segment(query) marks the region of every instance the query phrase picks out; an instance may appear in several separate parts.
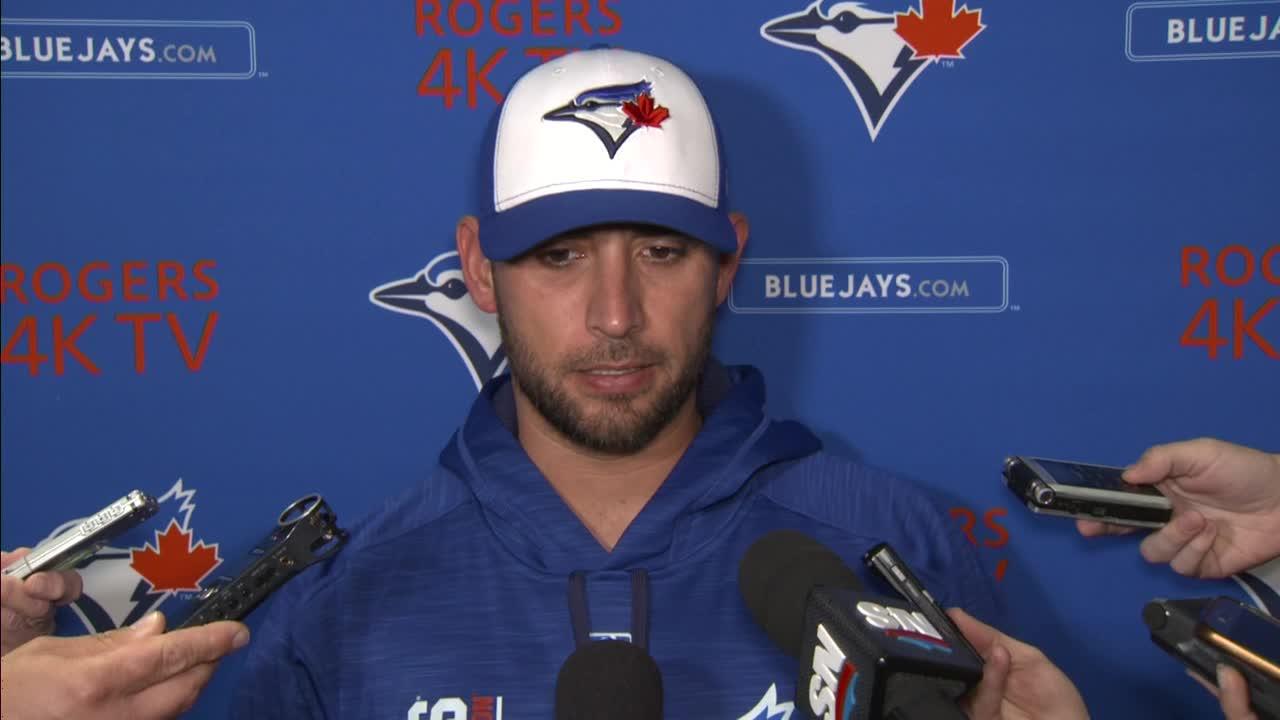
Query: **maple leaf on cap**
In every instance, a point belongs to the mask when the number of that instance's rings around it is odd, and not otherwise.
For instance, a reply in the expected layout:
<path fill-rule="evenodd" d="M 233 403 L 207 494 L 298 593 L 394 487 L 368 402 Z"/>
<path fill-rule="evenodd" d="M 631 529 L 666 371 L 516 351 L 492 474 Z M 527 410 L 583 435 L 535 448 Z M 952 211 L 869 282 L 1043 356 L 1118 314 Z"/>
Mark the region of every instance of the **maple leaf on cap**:
<path fill-rule="evenodd" d="M 981 10 L 969 11 L 966 4 L 956 11 L 955 0 L 921 0 L 921 10 L 918 14 L 913 7 L 908 13 L 896 13 L 896 32 L 913 50 L 915 57 L 952 58 L 963 58 L 961 51 L 970 41 L 986 27 L 981 22 Z"/>
<path fill-rule="evenodd" d="M 635 125 L 645 127 L 659 127 L 670 115 L 669 110 L 655 103 L 650 93 L 646 92 L 637 96 L 634 101 L 628 101 L 623 104 L 623 109 L 626 114 Z"/>
<path fill-rule="evenodd" d="M 175 591 L 197 591 L 201 589 L 199 582 L 223 561 L 218 556 L 218 547 L 216 543 L 209 547 L 202 541 L 192 547 L 192 533 L 182 530 L 176 520 L 172 520 L 164 533 L 156 532 L 156 548 L 147 543 L 142 550 L 131 550 L 131 567 L 152 586 L 152 592 Z"/>

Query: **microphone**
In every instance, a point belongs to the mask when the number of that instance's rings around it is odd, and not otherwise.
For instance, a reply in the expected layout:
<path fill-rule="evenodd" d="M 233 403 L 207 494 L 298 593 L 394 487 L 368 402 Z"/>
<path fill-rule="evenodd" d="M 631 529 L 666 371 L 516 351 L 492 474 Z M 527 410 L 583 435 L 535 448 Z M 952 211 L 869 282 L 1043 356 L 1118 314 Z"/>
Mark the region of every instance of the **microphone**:
<path fill-rule="evenodd" d="M 655 661 L 645 650 L 629 642 L 618 640 L 590 641 L 572 653 L 560 668 L 555 689 L 555 720 L 597 720 L 602 717 L 617 720 L 661 720 L 663 713 L 663 695 L 661 675 Z"/>
<path fill-rule="evenodd" d="M 867 720 L 962 720 L 966 717 L 955 701 L 982 678 L 982 660 L 965 646 L 951 643 L 927 617 L 909 602 L 866 594 L 854 572 L 832 551 L 799 531 L 782 530 L 767 534 L 750 547 L 739 564 L 739 589 L 754 619 L 781 649 L 801 661 L 795 703 L 811 717 L 826 720 L 862 719 Z"/>

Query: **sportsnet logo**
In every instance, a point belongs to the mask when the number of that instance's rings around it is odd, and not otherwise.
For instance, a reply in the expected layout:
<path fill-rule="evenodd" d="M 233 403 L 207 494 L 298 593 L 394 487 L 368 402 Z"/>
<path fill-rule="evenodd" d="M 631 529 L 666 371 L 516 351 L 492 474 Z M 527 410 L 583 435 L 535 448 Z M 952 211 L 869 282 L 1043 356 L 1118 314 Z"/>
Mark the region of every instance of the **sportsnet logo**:
<path fill-rule="evenodd" d="M 963 50 L 986 26 L 981 22 L 981 10 L 970 10 L 965 4 L 956 9 L 954 0 L 922 0 L 920 9 L 911 8 L 906 12 L 885 13 L 867 9 L 862 2 L 838 2 L 823 10 L 824 0 L 816 0 L 804 10 L 772 19 L 760 26 L 760 34 L 766 40 L 790 48 L 818 54 L 835 70 L 853 96 L 873 141 L 906 90 L 925 67 L 941 60 L 964 59 Z"/>
<path fill-rule="evenodd" d="M 153 519 L 121 536 L 76 568 L 83 581 L 83 595 L 68 607 L 59 609 L 58 627 L 67 628 L 62 613 L 72 613 L 88 632 L 98 633 L 130 625 L 177 593 L 197 592 L 203 589 L 201 582 L 222 563 L 218 543 L 209 544 L 197 539 L 191 525 L 191 517 L 196 507 L 194 501 L 195 489 L 186 489 L 180 478 L 158 501 L 159 510 Z M 49 534 L 51 538 L 85 519 L 79 518 L 65 523 Z"/>
<path fill-rule="evenodd" d="M 952 647 L 939 637 L 935 637 L 921 632 L 897 629 L 884 630 L 886 636 L 928 651 L 937 651 L 949 654 L 953 652 Z"/>

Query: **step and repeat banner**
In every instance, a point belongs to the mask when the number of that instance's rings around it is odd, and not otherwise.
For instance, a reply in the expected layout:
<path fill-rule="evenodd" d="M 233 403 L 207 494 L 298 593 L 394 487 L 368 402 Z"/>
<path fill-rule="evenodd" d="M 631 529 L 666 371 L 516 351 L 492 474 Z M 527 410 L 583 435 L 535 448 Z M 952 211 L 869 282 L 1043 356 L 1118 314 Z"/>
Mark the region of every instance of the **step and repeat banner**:
<path fill-rule="evenodd" d="M 518 74 L 564 53 L 602 43 L 666 56 L 698 80 L 721 126 L 734 205 L 751 217 L 751 243 L 714 341 L 723 361 L 759 365 L 769 382 L 771 413 L 807 421 L 832 449 L 898 471 L 940 492 L 962 541 L 973 543 L 1006 607 L 1008 628 L 1040 646 L 1076 680 L 1097 718 L 1212 718 L 1216 703 L 1149 640 L 1139 612 L 1150 598 L 1245 593 L 1235 581 L 1192 581 L 1141 561 L 1135 538 L 1083 540 L 1068 521 L 1031 515 L 1001 484 L 1001 460 L 1016 453 L 1125 465 L 1153 443 L 1206 435 L 1274 450 L 1280 446 L 1280 92 L 1280 2 L 1015 2 L 1008 0 L 637 2 L 630 0 L 406 0 L 371 3 L 5 1 L 0 56 L 3 125 L 0 302 L 3 548 L 32 544 L 137 487 L 161 498 L 161 513 L 84 566 L 86 597 L 59 615 L 60 633 L 101 632 L 182 603 L 244 554 L 294 498 L 317 491 L 347 524 L 424 477 L 484 381 L 503 370 L 495 321 L 445 287 L 461 277 L 452 239 L 456 218 L 478 208 L 482 131 Z M 240 658 L 227 660 L 191 716 L 221 717 L 236 689 Z"/>

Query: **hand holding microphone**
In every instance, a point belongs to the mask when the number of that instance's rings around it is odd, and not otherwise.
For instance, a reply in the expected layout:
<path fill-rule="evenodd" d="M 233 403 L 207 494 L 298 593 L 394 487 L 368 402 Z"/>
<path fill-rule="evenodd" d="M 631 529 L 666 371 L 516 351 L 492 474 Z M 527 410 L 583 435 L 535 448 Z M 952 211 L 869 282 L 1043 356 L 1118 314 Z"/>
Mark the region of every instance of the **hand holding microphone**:
<path fill-rule="evenodd" d="M 982 660 L 962 644 L 947 637 L 913 603 L 866 594 L 855 574 L 833 552 L 798 531 L 777 531 L 760 538 L 745 554 L 739 569 L 739 588 L 755 620 L 782 649 L 800 661 L 796 706 L 810 717 L 832 720 L 854 717 L 901 720 L 965 718 L 957 703 L 960 697 L 982 677 Z"/>
<path fill-rule="evenodd" d="M 1081 720 L 1089 717 L 1084 701 L 1070 679 L 1037 648 L 1017 640 L 977 620 L 960 609 L 953 609 L 948 612 L 960 630 L 986 661 L 982 680 L 962 704 L 970 720 Z"/>

